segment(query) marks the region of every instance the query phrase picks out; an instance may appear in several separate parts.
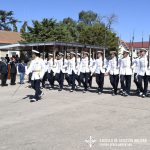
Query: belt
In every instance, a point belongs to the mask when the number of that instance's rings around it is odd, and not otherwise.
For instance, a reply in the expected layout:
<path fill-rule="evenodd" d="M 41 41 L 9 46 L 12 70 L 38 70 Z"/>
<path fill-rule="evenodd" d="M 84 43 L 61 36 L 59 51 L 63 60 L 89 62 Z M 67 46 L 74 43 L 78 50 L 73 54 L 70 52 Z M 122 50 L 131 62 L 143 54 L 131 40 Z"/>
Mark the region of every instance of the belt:
<path fill-rule="evenodd" d="M 40 70 L 35 70 L 32 72 L 40 72 Z"/>

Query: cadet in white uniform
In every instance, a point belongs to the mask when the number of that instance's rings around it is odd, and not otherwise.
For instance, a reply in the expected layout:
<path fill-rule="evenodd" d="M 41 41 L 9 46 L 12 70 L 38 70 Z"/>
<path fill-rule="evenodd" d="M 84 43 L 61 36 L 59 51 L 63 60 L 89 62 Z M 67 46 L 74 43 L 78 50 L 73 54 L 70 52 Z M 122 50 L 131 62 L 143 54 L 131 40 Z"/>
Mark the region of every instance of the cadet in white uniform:
<path fill-rule="evenodd" d="M 120 74 L 120 78 L 121 88 L 123 91 L 123 96 L 129 96 L 130 94 L 131 83 L 132 69 L 132 65 L 131 60 L 129 56 L 129 51 L 127 50 L 126 49 L 123 53 L 123 58 L 119 60 Z"/>
<path fill-rule="evenodd" d="M 140 92 L 138 79 L 139 65 L 140 55 L 140 51 L 137 51 L 137 59 L 136 57 L 133 61 L 133 66 L 134 70 L 133 68 L 134 72 L 134 82 L 136 86 L 137 90 L 136 88 L 136 93 L 139 95 Z"/>
<path fill-rule="evenodd" d="M 58 56 L 58 58 L 56 68 L 57 68 L 55 78 L 56 80 L 59 84 L 59 90 L 57 91 L 62 91 L 63 87 L 64 79 L 64 75 L 66 72 L 67 67 L 67 63 L 66 59 L 63 58 L 64 54 L 63 53 L 59 53 Z"/>
<path fill-rule="evenodd" d="M 81 86 L 80 75 L 80 68 L 81 58 L 81 54 L 79 53 L 77 53 L 77 54 L 76 58 L 77 56 L 76 61 L 77 61 L 76 64 L 76 68 L 77 72 L 76 73 L 76 77 L 75 77 L 77 82 L 78 82 L 77 88 L 79 88 Z"/>
<path fill-rule="evenodd" d="M 45 71 L 42 81 L 42 88 L 45 88 L 45 83 L 47 79 L 48 73 L 48 66 L 47 57 L 46 59 L 44 55 L 46 55 L 44 53 L 40 53 L 40 58 L 44 61 L 45 67 Z"/>
<path fill-rule="evenodd" d="M 90 63 L 89 61 L 89 57 L 88 59 L 89 53 L 88 52 L 84 52 L 83 55 L 83 57 L 80 64 L 80 80 L 84 87 L 83 93 L 85 93 L 87 90 L 88 86 L 88 82 L 90 74 L 91 61 Z"/>
<path fill-rule="evenodd" d="M 67 59 L 66 58 L 65 62 L 67 65 L 65 75 L 65 80 L 67 81 L 68 85 L 69 88 L 71 86 L 71 82 L 70 75 L 68 73 L 69 65 L 70 57 L 70 53 L 67 53 L 67 57 L 66 55 Z"/>
<path fill-rule="evenodd" d="M 97 59 L 95 61 L 95 68 L 96 78 L 96 82 L 98 86 L 98 94 L 102 94 L 104 83 L 104 78 L 105 70 L 107 66 L 107 60 L 104 58 L 103 60 L 103 51 L 97 51 Z"/>
<path fill-rule="evenodd" d="M 50 90 L 54 88 L 54 84 L 56 69 L 57 61 L 54 57 L 53 59 L 53 54 L 49 53 L 48 56 L 49 54 L 48 59 L 48 79 L 50 86 L 49 90 L 50 88 Z"/>
<path fill-rule="evenodd" d="M 141 47 L 140 52 L 141 56 L 139 60 L 139 68 L 138 79 L 140 91 L 140 97 L 141 95 L 144 99 L 147 94 L 148 86 L 148 77 L 150 74 L 150 68 L 148 68 L 148 60 L 146 54 L 146 49 L 142 48 Z M 144 81 L 144 88 L 142 85 L 142 81 Z"/>
<path fill-rule="evenodd" d="M 75 56 L 76 58 L 76 53 L 72 52 L 70 52 L 70 58 L 71 58 L 68 62 L 68 73 L 70 77 L 71 87 L 70 93 L 71 91 L 72 93 L 75 89 L 75 76 L 77 72 L 76 67 L 76 63 Z"/>
<path fill-rule="evenodd" d="M 110 82 L 111 84 L 113 89 L 112 90 L 112 94 L 113 96 L 117 95 L 118 86 L 119 80 L 119 70 L 118 63 L 117 52 L 116 51 L 112 51 L 110 52 L 111 56 L 111 59 L 109 61 L 106 73 L 106 76 L 109 72 Z"/>
<path fill-rule="evenodd" d="M 34 102 L 40 99 L 43 94 L 43 93 L 40 89 L 40 80 L 42 80 L 45 72 L 45 66 L 44 61 L 40 58 L 39 57 L 39 52 L 35 50 L 32 50 L 32 56 L 33 60 L 32 60 L 30 65 L 26 72 L 27 75 L 29 75 L 29 73 L 32 73 L 31 81 L 31 85 L 34 90 L 35 90 L 35 94 L 33 98 L 32 97 L 31 102 Z"/>

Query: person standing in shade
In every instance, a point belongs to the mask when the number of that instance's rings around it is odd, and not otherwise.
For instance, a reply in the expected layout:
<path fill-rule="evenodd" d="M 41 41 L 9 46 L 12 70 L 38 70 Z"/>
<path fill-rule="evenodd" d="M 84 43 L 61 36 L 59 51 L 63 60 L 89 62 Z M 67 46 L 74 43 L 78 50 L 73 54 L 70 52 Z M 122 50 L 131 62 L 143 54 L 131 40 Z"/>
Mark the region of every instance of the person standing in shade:
<path fill-rule="evenodd" d="M 25 65 L 23 60 L 22 59 L 18 65 L 18 72 L 20 76 L 20 84 L 24 84 L 24 80 L 25 72 Z"/>
<path fill-rule="evenodd" d="M 13 85 L 16 85 L 16 81 L 17 69 L 16 62 L 15 58 L 12 58 L 12 61 L 10 63 L 10 69 L 11 83 L 9 84 Z"/>
<path fill-rule="evenodd" d="M 104 81 L 105 70 L 107 66 L 107 61 L 104 57 L 103 59 L 103 51 L 97 51 L 97 59 L 95 61 L 95 68 L 96 78 L 96 82 L 98 86 L 98 93 L 99 95 L 102 94 L 103 91 Z"/>
<path fill-rule="evenodd" d="M 138 75 L 138 79 L 140 92 L 140 96 L 144 98 L 147 96 L 148 84 L 148 80 L 150 73 L 150 69 L 148 65 L 148 60 L 146 54 L 147 50 L 143 48 L 141 48 L 140 51 L 141 56 L 139 60 L 139 67 L 138 71 L 139 69 Z M 144 83 L 144 88 L 142 85 L 142 80 Z"/>
<path fill-rule="evenodd" d="M 29 101 L 31 102 L 35 102 L 41 99 L 41 98 L 44 93 L 41 91 L 40 86 L 40 81 L 42 81 L 45 71 L 45 66 L 44 61 L 40 58 L 39 57 L 40 54 L 39 53 L 37 50 L 32 50 L 32 56 L 33 60 L 32 60 L 30 65 L 26 72 L 27 75 L 29 75 L 29 73 L 32 73 L 31 81 L 31 85 L 34 90 L 35 90 L 35 94 L 33 98 Z"/>
<path fill-rule="evenodd" d="M 118 86 L 119 80 L 119 68 L 118 63 L 117 52 L 116 51 L 112 51 L 110 52 L 111 56 L 111 59 L 109 60 L 107 69 L 106 74 L 106 75 L 110 74 L 109 75 L 110 82 L 112 86 L 112 94 L 113 96 L 117 95 Z"/>
<path fill-rule="evenodd" d="M 129 56 L 129 50 L 124 50 L 123 54 L 123 58 L 119 60 L 120 76 L 121 89 L 123 90 L 122 93 L 123 96 L 129 96 L 130 94 L 131 83 L 132 71 L 132 64 L 131 60 Z"/>
<path fill-rule="evenodd" d="M 8 66 L 6 60 L 1 61 L 3 60 L 1 58 L 0 61 L 0 67 L 1 81 L 1 86 L 8 86 L 8 84 L 6 84 L 8 73 Z"/>

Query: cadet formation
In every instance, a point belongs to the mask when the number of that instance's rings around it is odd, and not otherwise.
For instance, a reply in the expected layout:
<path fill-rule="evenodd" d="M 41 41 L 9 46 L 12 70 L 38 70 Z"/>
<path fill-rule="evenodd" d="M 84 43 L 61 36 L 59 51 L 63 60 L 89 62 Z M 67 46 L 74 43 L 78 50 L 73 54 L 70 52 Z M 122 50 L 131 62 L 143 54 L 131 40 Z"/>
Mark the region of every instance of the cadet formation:
<path fill-rule="evenodd" d="M 109 60 L 105 58 L 104 51 L 96 51 L 96 58 L 92 58 L 90 53 L 86 51 L 79 53 L 72 51 L 66 54 L 65 58 L 64 53 L 60 52 L 55 56 L 51 53 L 48 54 L 48 58 L 44 58 L 43 54 L 36 50 L 32 50 L 32 59 L 26 69 L 22 61 L 16 67 L 15 63 L 16 59 L 12 58 L 10 62 L 11 85 L 15 85 L 17 71 L 20 75 L 20 84 L 24 84 L 24 74 L 28 75 L 31 86 L 35 91 L 34 97 L 31 100 L 31 102 L 35 102 L 41 99 L 43 94 L 42 89 L 43 88 L 49 88 L 51 90 L 58 88 L 58 91 L 62 91 L 64 88 L 64 80 L 66 80 L 69 88 L 70 92 L 73 92 L 82 87 L 82 92 L 85 93 L 92 87 L 92 80 L 94 76 L 97 84 L 97 92 L 99 96 L 103 93 L 104 83 L 105 76 L 109 76 L 111 87 L 112 85 L 112 95 L 114 96 L 120 94 L 123 96 L 130 96 L 131 85 L 132 81 L 132 75 L 134 78 L 134 82 L 136 86 L 136 95 L 144 98 L 148 96 L 148 85 L 150 81 L 150 68 L 149 59 L 147 55 L 147 50 L 143 48 L 137 51 L 137 58 L 131 59 L 129 50 L 124 50 L 122 57 L 118 59 L 118 55 L 116 51 L 110 51 L 110 58 Z M 8 71 L 7 66 L 7 59 L 2 59 L 4 60 L 0 60 L 1 86 L 6 86 L 9 84 L 6 84 Z M 55 80 L 58 84 L 58 87 L 54 86 Z M 49 82 L 49 86 L 47 87 L 45 83 L 47 81 Z M 118 87 L 119 81 L 121 86 L 122 87 Z"/>

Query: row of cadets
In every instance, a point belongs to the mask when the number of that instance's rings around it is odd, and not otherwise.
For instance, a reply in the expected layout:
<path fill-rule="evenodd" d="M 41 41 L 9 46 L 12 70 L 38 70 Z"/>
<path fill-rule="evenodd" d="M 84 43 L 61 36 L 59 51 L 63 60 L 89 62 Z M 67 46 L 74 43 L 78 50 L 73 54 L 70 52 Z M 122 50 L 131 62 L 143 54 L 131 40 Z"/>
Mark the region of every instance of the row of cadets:
<path fill-rule="evenodd" d="M 40 86 L 40 81 L 42 80 L 45 73 L 45 65 L 43 60 L 39 57 L 40 53 L 36 50 L 32 50 L 32 56 L 33 60 L 31 62 L 29 67 L 26 72 L 27 75 L 29 75 L 29 73 L 32 73 L 31 81 L 31 85 L 34 90 L 35 90 L 35 94 L 33 98 L 29 101 L 34 102 L 40 100 L 42 95 L 45 94 L 41 91 Z"/>

